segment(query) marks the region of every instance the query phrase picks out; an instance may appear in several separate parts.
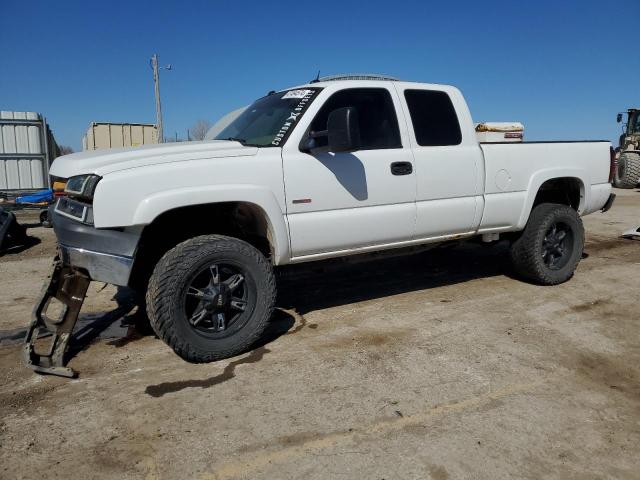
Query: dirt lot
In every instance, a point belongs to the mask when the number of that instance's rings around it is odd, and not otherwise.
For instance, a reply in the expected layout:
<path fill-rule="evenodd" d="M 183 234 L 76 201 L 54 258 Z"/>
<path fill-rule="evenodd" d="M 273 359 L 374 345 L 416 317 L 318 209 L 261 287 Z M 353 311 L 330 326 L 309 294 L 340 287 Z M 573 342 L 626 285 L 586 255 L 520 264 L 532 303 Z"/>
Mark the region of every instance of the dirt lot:
<path fill-rule="evenodd" d="M 136 478 L 203 479 L 256 478 L 479 479 L 548 478 L 561 479 L 640 478 L 640 242 L 620 239 L 620 232 L 640 223 L 640 191 L 621 191 L 611 212 L 586 217 L 587 252 L 573 280 L 558 287 L 537 287 L 512 278 L 501 247 L 467 246 L 343 267 L 318 267 L 280 280 L 280 306 L 263 346 L 237 358 L 206 365 L 185 364 L 162 342 L 131 327 L 133 312 L 128 293 L 93 284 L 78 327 L 70 365 L 81 372 L 76 380 L 37 376 L 19 364 L 19 342 L 55 247 L 52 231 L 37 227 L 29 231 L 42 242 L 25 251 L 0 257 L 0 478 Z"/>

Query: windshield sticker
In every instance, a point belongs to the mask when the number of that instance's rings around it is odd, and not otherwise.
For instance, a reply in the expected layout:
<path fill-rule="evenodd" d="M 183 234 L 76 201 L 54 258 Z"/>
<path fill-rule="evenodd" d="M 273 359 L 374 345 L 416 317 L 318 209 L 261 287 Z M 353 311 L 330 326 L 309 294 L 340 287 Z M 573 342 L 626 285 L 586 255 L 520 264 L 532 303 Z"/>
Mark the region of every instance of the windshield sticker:
<path fill-rule="evenodd" d="M 300 102 L 292 110 L 289 115 L 271 143 L 274 146 L 280 146 L 284 141 L 295 125 L 298 118 L 308 106 L 315 93 L 320 90 L 294 90 L 287 92 L 281 99 L 286 99 L 288 95 L 293 92 L 304 92 L 303 97 L 291 96 L 287 98 L 300 98 Z M 298 96 L 298 93 L 294 94 Z"/>
<path fill-rule="evenodd" d="M 286 93 L 282 98 L 283 99 L 300 98 L 300 99 L 313 92 L 312 90 L 301 89 L 299 90 L 291 90 Z"/>

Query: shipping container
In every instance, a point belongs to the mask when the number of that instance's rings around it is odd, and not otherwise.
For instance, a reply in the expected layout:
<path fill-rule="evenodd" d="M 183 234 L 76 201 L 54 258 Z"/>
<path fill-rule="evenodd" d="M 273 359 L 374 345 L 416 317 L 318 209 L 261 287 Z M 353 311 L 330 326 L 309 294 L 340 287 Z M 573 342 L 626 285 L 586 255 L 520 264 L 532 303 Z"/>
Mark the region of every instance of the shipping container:
<path fill-rule="evenodd" d="M 152 124 L 92 122 L 82 140 L 84 150 L 107 149 L 121 147 L 135 147 L 150 144 L 158 144 L 157 127 Z"/>
<path fill-rule="evenodd" d="M 48 188 L 49 184 L 48 174 L 50 164 L 59 154 L 58 147 L 48 126 L 43 116 L 35 112 L 24 112 L 0 111 L 0 190 L 32 190 Z"/>

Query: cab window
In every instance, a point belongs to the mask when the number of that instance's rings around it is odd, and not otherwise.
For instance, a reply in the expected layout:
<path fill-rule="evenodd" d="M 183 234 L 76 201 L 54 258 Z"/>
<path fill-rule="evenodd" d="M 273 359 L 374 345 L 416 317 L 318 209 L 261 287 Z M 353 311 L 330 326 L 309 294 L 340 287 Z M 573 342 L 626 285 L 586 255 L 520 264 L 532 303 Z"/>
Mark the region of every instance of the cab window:
<path fill-rule="evenodd" d="M 402 147 L 395 108 L 389 91 L 383 88 L 354 88 L 339 91 L 333 94 L 324 104 L 312 122 L 309 131 L 319 131 L 326 130 L 328 117 L 331 112 L 342 107 L 354 107 L 357 111 L 361 141 L 359 150 L 388 149 Z M 316 139 L 319 147 L 327 147 L 327 137 L 320 137 Z"/>
<path fill-rule="evenodd" d="M 448 94 L 441 91 L 417 90 L 406 90 L 404 94 L 409 110 L 417 143 L 421 146 L 443 146 L 460 144 L 462 139 L 460 126 L 455 109 Z"/>

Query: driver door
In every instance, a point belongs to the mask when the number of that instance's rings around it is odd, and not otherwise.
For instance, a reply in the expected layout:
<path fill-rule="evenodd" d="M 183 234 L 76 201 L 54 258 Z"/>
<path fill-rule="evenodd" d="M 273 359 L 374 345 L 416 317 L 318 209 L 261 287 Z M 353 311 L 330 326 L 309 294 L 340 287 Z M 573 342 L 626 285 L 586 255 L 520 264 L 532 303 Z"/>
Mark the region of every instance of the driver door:
<path fill-rule="evenodd" d="M 354 107 L 357 112 L 362 148 L 352 152 L 342 152 L 308 153 L 301 151 L 298 141 L 287 142 L 283 151 L 284 183 L 292 253 L 292 259 L 311 256 L 330 256 L 334 253 L 372 248 L 407 241 L 413 237 L 416 215 L 416 178 L 413 168 L 413 159 L 405 126 L 398 122 L 399 101 L 394 88 L 380 87 L 381 82 L 375 82 L 375 88 L 362 88 L 344 89 L 331 93 L 311 121 L 302 138 L 307 138 L 309 131 L 326 131 L 328 114 L 341 107 Z"/>

